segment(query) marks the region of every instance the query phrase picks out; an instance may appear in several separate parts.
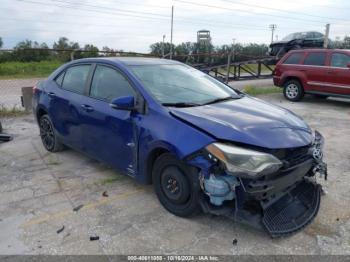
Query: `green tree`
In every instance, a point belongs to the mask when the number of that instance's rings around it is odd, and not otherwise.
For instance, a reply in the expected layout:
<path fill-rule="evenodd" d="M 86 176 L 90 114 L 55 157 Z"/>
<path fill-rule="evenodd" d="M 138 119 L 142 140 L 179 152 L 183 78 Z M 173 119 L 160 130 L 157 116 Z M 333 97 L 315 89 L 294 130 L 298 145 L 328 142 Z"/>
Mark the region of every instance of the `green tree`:
<path fill-rule="evenodd" d="M 38 42 L 29 40 L 28 39 L 23 41 L 22 41 L 17 44 L 14 49 L 13 56 L 14 60 L 25 62 L 36 61 L 40 61 L 48 59 L 49 55 L 50 55 L 49 52 L 48 47 L 46 43 L 43 43 L 39 44 Z"/>
<path fill-rule="evenodd" d="M 0 38 L 0 47 L 1 49 L 3 45 L 3 41 L 1 37 Z"/>
<path fill-rule="evenodd" d="M 158 42 L 156 43 L 155 43 L 150 46 L 151 52 L 152 55 L 160 57 L 162 56 L 162 50 L 163 42 Z M 165 42 L 164 45 L 164 53 L 168 58 L 170 53 L 171 47 L 172 46 L 174 52 L 176 47 L 175 46 L 174 44 L 170 44 L 169 42 Z"/>
<path fill-rule="evenodd" d="M 76 50 L 80 49 L 79 43 L 75 42 L 71 42 L 67 37 L 60 37 L 57 42 L 54 42 L 53 47 L 53 49 L 57 49 L 57 51 L 55 51 L 56 56 L 61 60 L 64 61 L 69 61 L 71 57 L 72 50 Z"/>

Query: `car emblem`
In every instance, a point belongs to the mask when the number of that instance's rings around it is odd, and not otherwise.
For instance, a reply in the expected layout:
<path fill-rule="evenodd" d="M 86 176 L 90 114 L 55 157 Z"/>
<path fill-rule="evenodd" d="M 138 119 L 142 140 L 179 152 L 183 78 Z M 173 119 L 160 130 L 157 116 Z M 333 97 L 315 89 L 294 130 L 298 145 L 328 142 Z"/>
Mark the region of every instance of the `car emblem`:
<path fill-rule="evenodd" d="M 320 148 L 316 147 L 313 149 L 313 158 L 316 160 L 321 160 L 323 156 L 323 154 Z"/>

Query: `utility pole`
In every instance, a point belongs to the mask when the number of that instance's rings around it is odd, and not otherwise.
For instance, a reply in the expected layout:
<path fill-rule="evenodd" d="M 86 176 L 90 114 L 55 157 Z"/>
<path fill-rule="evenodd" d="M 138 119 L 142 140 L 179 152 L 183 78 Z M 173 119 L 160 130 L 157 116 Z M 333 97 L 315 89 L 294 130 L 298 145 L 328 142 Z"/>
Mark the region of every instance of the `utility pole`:
<path fill-rule="evenodd" d="M 274 33 L 275 29 L 276 31 L 277 25 L 275 24 L 270 24 L 269 27 L 271 29 L 272 33 L 271 39 L 271 43 L 273 43 Z"/>
<path fill-rule="evenodd" d="M 165 53 L 164 55 L 165 50 L 164 52 L 165 39 L 166 35 L 163 35 L 162 48 L 162 58 L 164 58 Z"/>
<path fill-rule="evenodd" d="M 326 27 L 324 39 L 324 46 L 323 46 L 324 48 L 328 48 L 329 36 L 330 28 L 330 24 L 326 24 Z"/>
<path fill-rule="evenodd" d="M 174 10 L 174 6 L 172 6 L 171 13 L 171 32 L 170 47 L 170 59 L 172 59 L 173 53 L 173 24 Z"/>

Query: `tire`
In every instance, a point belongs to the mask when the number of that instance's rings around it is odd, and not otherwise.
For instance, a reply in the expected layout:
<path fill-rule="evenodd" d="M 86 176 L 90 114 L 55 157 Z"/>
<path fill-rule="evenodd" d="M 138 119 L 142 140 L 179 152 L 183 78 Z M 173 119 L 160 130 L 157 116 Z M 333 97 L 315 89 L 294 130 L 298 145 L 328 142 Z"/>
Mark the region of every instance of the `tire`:
<path fill-rule="evenodd" d="M 283 93 L 286 99 L 294 102 L 299 101 L 303 98 L 304 94 L 304 90 L 302 86 L 298 80 L 293 80 L 295 79 L 287 81 L 284 85 L 283 92 Z"/>
<path fill-rule="evenodd" d="M 58 152 L 63 150 L 64 149 L 64 145 L 58 139 L 50 117 L 46 114 L 40 117 L 39 122 L 40 136 L 43 144 L 46 149 L 47 150 L 51 152 Z"/>
<path fill-rule="evenodd" d="M 201 190 L 199 185 L 198 172 L 196 168 L 192 167 L 177 159 L 173 154 L 166 153 L 158 157 L 153 168 L 152 177 L 156 194 L 160 202 L 164 207 L 167 210 L 173 214 L 182 217 L 189 217 L 199 213 L 200 209 L 199 200 Z"/>

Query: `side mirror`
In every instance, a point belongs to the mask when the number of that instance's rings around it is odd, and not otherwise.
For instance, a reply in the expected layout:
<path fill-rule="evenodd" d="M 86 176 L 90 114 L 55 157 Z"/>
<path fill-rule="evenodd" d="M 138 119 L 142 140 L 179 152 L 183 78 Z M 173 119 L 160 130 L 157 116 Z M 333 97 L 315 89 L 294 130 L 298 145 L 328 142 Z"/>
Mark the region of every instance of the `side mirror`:
<path fill-rule="evenodd" d="M 119 97 L 112 100 L 110 104 L 110 107 L 114 109 L 124 110 L 128 110 L 131 111 L 135 109 L 135 98 L 132 96 L 122 96 L 124 97 Z"/>
<path fill-rule="evenodd" d="M 350 70 L 350 61 L 348 64 L 347 62 L 347 66 Z"/>

